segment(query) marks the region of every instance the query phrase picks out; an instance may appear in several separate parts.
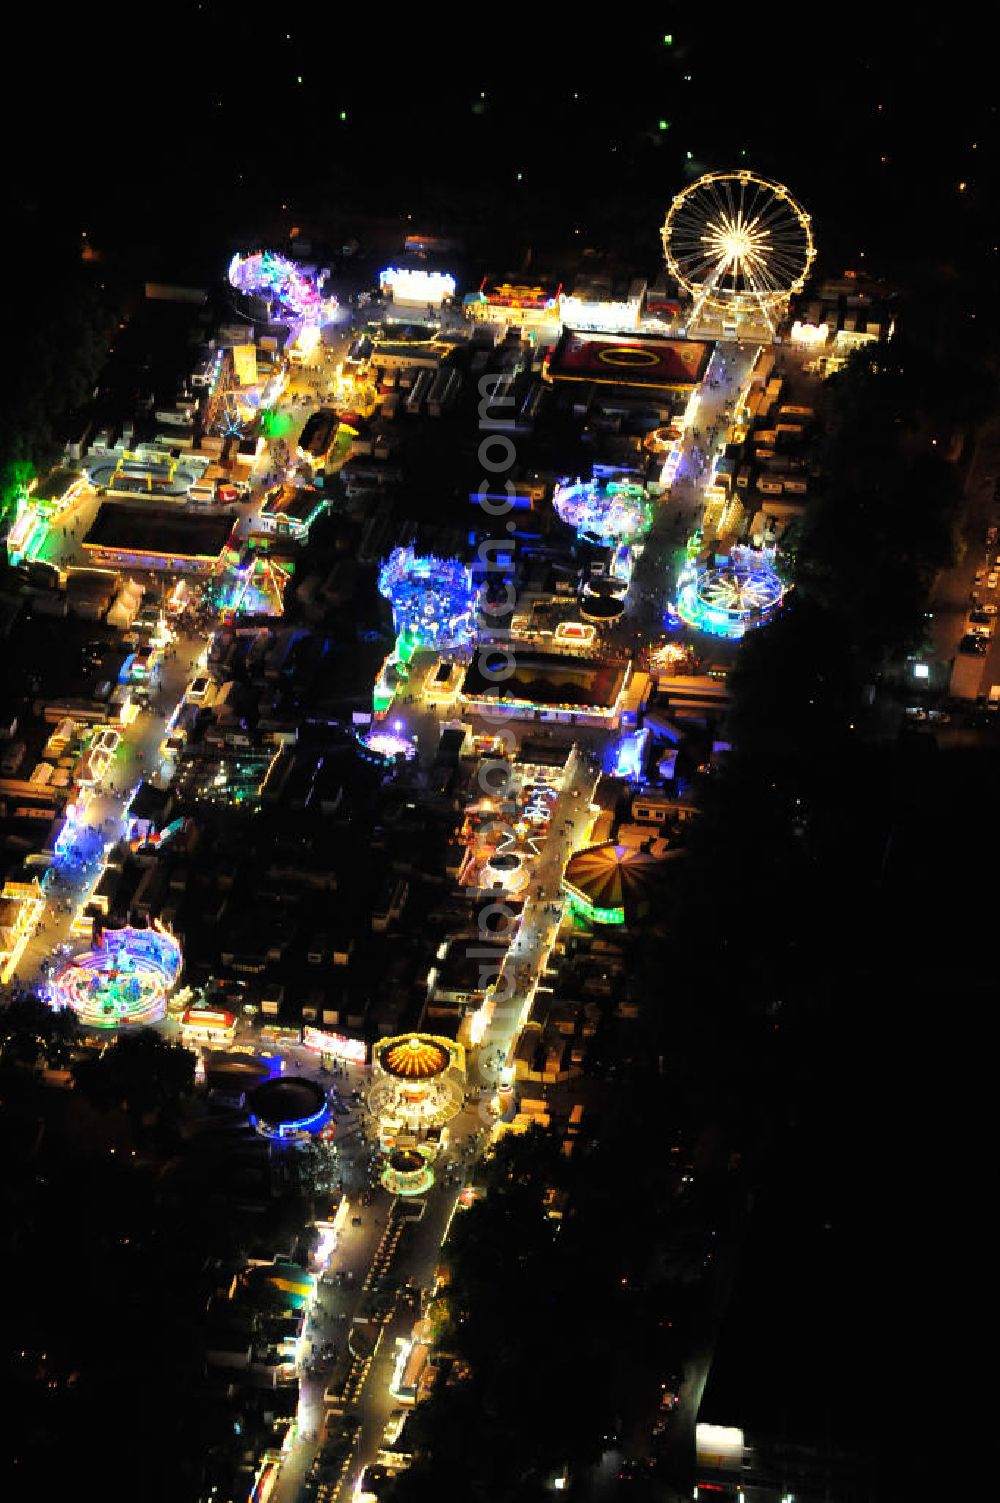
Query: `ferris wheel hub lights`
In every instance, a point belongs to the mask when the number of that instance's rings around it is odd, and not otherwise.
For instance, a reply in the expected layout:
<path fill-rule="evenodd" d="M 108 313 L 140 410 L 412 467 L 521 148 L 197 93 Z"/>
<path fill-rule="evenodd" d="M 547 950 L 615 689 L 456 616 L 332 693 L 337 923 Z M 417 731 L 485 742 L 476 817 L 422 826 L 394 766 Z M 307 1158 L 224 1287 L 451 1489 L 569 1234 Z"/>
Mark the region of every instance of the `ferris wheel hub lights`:
<path fill-rule="evenodd" d="M 703 308 L 731 320 L 747 313 L 762 317 L 773 329 L 772 318 L 804 284 L 816 254 L 810 217 L 784 186 L 744 170 L 704 174 L 674 197 L 661 233 L 666 266 L 677 285 L 693 299 L 692 322 Z"/>

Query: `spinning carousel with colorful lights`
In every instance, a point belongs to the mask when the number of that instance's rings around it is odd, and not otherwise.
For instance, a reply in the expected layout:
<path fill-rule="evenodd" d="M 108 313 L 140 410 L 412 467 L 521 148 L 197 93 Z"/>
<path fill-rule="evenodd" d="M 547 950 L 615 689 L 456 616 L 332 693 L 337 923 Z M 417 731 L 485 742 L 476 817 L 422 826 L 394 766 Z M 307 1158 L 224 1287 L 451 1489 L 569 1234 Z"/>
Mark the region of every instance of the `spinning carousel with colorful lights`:
<path fill-rule="evenodd" d="M 52 1007 L 70 1006 L 86 1027 L 109 1028 L 138 1023 L 149 1024 L 164 1015 L 167 997 L 179 978 L 182 962 L 180 943 L 164 928 L 140 929 L 128 928 L 104 931 L 94 948 L 67 961 L 49 984 L 47 994 Z"/>
<path fill-rule="evenodd" d="M 316 328 L 333 319 L 337 310 L 337 299 L 332 296 L 324 296 L 320 279 L 301 264 L 272 251 L 264 250 L 245 256 L 235 254 L 228 268 L 228 279 L 231 286 L 242 294 L 263 297 L 271 310 L 294 327 L 297 334 L 308 326 Z"/>
<path fill-rule="evenodd" d="M 373 1060 L 373 1079 L 369 1094 L 369 1107 L 384 1136 L 400 1131 L 416 1133 L 445 1124 L 461 1110 L 465 1092 L 465 1055 L 462 1046 L 447 1038 L 421 1033 L 389 1038 L 375 1048 Z"/>
<path fill-rule="evenodd" d="M 786 592 L 786 586 L 776 571 L 771 555 L 736 546 L 722 565 L 699 565 L 692 559 L 687 562 L 678 579 L 677 614 L 686 625 L 713 635 L 737 639 L 768 621 L 780 607 Z"/>
<path fill-rule="evenodd" d="M 461 645 L 471 640 L 479 591 L 474 585 L 470 568 L 456 559 L 416 554 L 412 546 L 395 548 L 379 570 L 378 591 L 391 602 L 396 633 L 408 635 L 419 647 L 443 648 Z"/>
<path fill-rule="evenodd" d="M 553 507 L 560 519 L 574 530 L 580 540 L 605 545 L 635 541 L 644 536 L 651 526 L 652 512 L 644 486 L 631 481 L 602 481 L 594 479 L 587 481 L 563 482 L 556 487 L 553 497 Z"/>
<path fill-rule="evenodd" d="M 512 895 L 523 892 L 530 882 L 532 870 L 541 852 L 541 844 L 549 827 L 558 795 L 558 787 L 542 782 L 524 782 L 514 777 L 502 805 L 494 797 L 485 797 L 467 808 L 460 837 L 469 854 L 462 866 L 460 880 L 465 886 L 488 890 L 500 889 Z"/>
<path fill-rule="evenodd" d="M 372 729 L 359 736 L 357 740 L 367 759 L 383 763 L 393 763 L 401 756 L 407 763 L 415 758 L 417 749 L 413 740 L 394 729 L 389 731 L 378 729 Z"/>

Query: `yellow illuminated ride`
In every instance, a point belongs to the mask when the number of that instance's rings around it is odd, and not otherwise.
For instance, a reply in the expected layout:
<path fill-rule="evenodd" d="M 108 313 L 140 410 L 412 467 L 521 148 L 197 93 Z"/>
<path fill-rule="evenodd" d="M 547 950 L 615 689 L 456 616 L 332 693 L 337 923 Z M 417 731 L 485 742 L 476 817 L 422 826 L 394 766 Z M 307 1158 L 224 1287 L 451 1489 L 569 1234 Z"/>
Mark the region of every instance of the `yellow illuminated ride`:
<path fill-rule="evenodd" d="M 372 1084 L 369 1096 L 369 1106 L 384 1136 L 400 1131 L 416 1133 L 444 1124 L 461 1110 L 465 1088 L 465 1053 L 461 1045 L 446 1037 L 418 1033 L 382 1040 L 374 1051 Z"/>
<path fill-rule="evenodd" d="M 688 327 L 707 309 L 734 323 L 746 318 L 765 322 L 772 331 L 790 296 L 802 289 L 816 255 L 810 218 L 786 187 L 747 171 L 707 173 L 681 191 L 672 202 L 661 233 L 667 268 L 676 282 L 693 300 Z"/>

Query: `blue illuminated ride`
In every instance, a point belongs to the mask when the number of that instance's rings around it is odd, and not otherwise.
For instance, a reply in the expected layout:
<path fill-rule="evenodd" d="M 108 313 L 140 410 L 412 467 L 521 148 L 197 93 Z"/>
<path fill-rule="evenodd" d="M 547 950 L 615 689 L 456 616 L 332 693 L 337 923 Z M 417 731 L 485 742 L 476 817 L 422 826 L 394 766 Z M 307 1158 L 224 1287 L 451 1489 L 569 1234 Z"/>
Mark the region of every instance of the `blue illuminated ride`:
<path fill-rule="evenodd" d="M 479 591 L 473 583 L 470 567 L 457 560 L 416 554 L 412 546 L 396 548 L 379 569 L 378 591 L 392 603 L 395 630 L 400 637 L 405 634 L 415 647 L 443 648 L 463 645 L 473 639 Z"/>
<path fill-rule="evenodd" d="M 677 614 L 687 626 L 718 636 L 737 639 L 768 621 L 779 608 L 786 592 L 786 586 L 774 568 L 771 556 L 745 547 L 735 547 L 722 565 L 698 565 L 693 559 L 687 563 L 678 579 Z"/>
<path fill-rule="evenodd" d="M 643 769 L 650 732 L 646 727 L 633 732 L 623 732 L 617 741 L 610 744 L 606 751 L 603 770 L 613 777 L 621 778 L 634 783 L 642 781 Z"/>
<path fill-rule="evenodd" d="M 303 1077 L 286 1078 L 278 1075 L 263 1082 L 252 1090 L 247 1098 L 248 1115 L 251 1126 L 262 1136 L 279 1139 L 319 1134 L 329 1124 L 331 1114 L 325 1091 L 315 1082 Z"/>
<path fill-rule="evenodd" d="M 234 438 L 242 440 L 246 435 L 249 420 L 241 410 L 234 394 L 228 394 L 217 415 L 214 425 L 215 433 L 224 438 Z"/>
<path fill-rule="evenodd" d="M 630 481 L 591 480 L 559 483 L 553 495 L 553 507 L 560 519 L 575 530 L 580 540 L 605 545 L 611 545 L 635 541 L 649 531 L 652 519 L 652 510 L 643 485 Z"/>

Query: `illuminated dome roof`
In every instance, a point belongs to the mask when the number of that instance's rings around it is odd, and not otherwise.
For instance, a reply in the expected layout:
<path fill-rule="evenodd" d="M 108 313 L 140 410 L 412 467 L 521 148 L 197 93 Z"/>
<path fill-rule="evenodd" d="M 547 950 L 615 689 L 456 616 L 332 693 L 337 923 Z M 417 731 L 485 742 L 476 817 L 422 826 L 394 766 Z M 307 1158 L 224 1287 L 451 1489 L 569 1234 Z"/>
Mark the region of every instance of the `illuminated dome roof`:
<path fill-rule="evenodd" d="M 612 844 L 603 844 L 580 851 L 570 858 L 564 874 L 564 883 L 572 898 L 599 921 L 623 922 L 626 916 L 639 915 L 649 907 L 649 896 L 659 865 L 655 858 L 640 850 Z"/>
<path fill-rule="evenodd" d="M 423 1155 L 413 1149 L 396 1148 L 388 1155 L 388 1164 L 396 1174 L 408 1174 L 421 1173 L 425 1170 L 426 1161 Z"/>
<path fill-rule="evenodd" d="M 595 592 L 586 595 L 580 602 L 580 612 L 585 619 L 594 621 L 609 622 L 616 620 L 622 616 L 625 608 L 624 601 L 612 595 L 600 595 Z"/>
<path fill-rule="evenodd" d="M 383 1071 L 400 1079 L 413 1080 L 429 1080 L 442 1073 L 448 1068 L 450 1057 L 448 1050 L 441 1044 L 425 1036 L 413 1035 L 403 1040 L 393 1040 L 379 1051 L 379 1061 Z"/>
<path fill-rule="evenodd" d="M 306 1123 L 311 1124 L 322 1116 L 327 1105 L 325 1093 L 321 1086 L 307 1078 L 278 1076 L 264 1081 L 249 1094 L 247 1104 L 252 1117 L 276 1130 Z"/>

